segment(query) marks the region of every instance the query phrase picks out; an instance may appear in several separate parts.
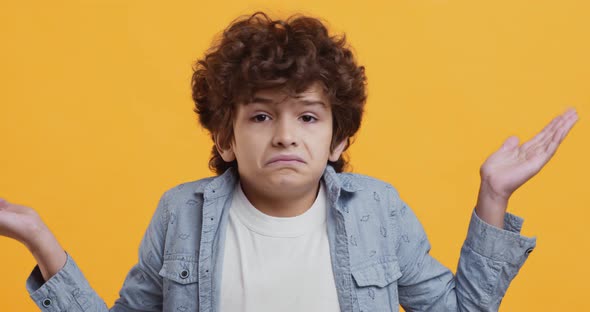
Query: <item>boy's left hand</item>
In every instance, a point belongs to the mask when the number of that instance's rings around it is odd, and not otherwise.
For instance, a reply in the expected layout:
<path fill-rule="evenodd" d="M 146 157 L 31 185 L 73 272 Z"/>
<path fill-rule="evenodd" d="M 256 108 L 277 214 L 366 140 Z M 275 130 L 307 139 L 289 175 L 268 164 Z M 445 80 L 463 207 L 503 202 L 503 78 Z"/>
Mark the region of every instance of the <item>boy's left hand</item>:
<path fill-rule="evenodd" d="M 570 108 L 564 113 L 556 117 L 540 132 L 530 140 L 519 146 L 519 139 L 515 136 L 509 137 L 499 149 L 488 157 L 480 169 L 481 184 L 476 212 L 486 221 L 484 217 L 496 214 L 491 223 L 501 222 L 494 225 L 503 225 L 503 217 L 509 197 L 523 184 L 539 172 L 552 157 L 563 140 L 577 121 L 578 117 L 575 108 Z M 501 206 L 504 210 L 499 216 Z"/>

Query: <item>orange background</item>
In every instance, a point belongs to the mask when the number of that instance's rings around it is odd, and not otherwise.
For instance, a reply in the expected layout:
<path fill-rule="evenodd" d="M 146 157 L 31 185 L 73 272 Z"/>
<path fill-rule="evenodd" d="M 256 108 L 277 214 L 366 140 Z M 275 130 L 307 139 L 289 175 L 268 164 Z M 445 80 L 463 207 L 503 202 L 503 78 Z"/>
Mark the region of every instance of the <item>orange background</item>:
<path fill-rule="evenodd" d="M 212 175 L 206 167 L 212 142 L 196 121 L 190 95 L 191 64 L 203 54 L 213 38 L 236 17 L 260 9 L 279 17 L 301 12 L 324 18 L 335 32 L 345 32 L 369 78 L 369 98 L 362 128 L 350 150 L 353 172 L 371 175 L 392 183 L 417 214 L 426 229 L 433 247 L 431 253 L 454 272 L 478 192 L 480 164 L 512 134 L 526 141 L 569 106 L 576 107 L 581 118 L 546 168 L 514 194 L 508 210 L 525 218 L 523 234 L 538 237 L 538 245 L 508 291 L 499 311 L 590 311 L 590 302 L 586 299 L 590 277 L 588 220 L 589 130 L 586 121 L 590 106 L 590 39 L 590 4 L 586 1 L 368 1 L 345 3 L 338 1 L 174 1 L 164 5 L 162 1 L 4 1 L 0 6 L 0 171 L 0 198 L 35 208 L 82 269 L 94 289 L 111 307 L 128 271 L 137 260 L 138 245 L 163 191 L 178 184 Z M 0 236 L 0 311 L 38 311 L 25 289 L 25 280 L 36 263 L 24 245 Z"/>

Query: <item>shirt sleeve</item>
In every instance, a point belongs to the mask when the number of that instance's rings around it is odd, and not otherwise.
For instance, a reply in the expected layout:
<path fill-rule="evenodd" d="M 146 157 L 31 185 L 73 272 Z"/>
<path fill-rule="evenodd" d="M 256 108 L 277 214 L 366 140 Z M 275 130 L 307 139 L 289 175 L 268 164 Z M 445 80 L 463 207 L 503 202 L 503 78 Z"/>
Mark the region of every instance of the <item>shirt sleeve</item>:
<path fill-rule="evenodd" d="M 423 228 L 413 212 L 407 204 L 400 200 L 399 213 L 400 238 L 397 247 L 402 276 L 398 282 L 400 304 L 407 311 L 497 311 L 508 287 L 536 245 L 536 237 L 531 238 L 520 235 L 523 219 L 510 213 L 505 213 L 503 229 L 488 224 L 478 217 L 473 209 L 466 239 L 462 247 L 456 275 L 429 254 L 431 247 Z"/>
<path fill-rule="evenodd" d="M 139 247 L 139 260 L 129 271 L 119 293 L 119 297 L 110 309 L 89 284 L 82 272 L 70 254 L 66 251 L 67 259 L 64 267 L 45 282 L 37 264 L 26 281 L 26 288 L 31 298 L 42 311 L 52 312 L 65 311 L 108 311 L 112 312 L 135 311 L 162 311 L 162 279 L 159 272 L 162 267 L 162 259 L 165 235 L 169 213 L 167 192 L 161 198 L 157 208 L 145 232 Z"/>

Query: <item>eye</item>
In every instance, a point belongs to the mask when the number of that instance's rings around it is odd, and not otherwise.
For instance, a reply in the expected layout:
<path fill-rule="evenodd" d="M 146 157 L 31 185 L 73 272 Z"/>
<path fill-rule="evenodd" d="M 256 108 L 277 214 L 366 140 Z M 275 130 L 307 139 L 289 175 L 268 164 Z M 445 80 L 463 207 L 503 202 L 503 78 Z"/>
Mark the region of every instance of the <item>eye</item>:
<path fill-rule="evenodd" d="M 309 123 L 315 121 L 317 121 L 317 118 L 313 117 L 315 116 L 308 115 L 304 115 L 300 118 L 302 118 L 304 122 Z"/>
<path fill-rule="evenodd" d="M 255 115 L 255 116 L 251 118 L 254 122 L 261 122 L 265 121 L 267 117 L 269 117 L 268 115 L 264 114 L 259 114 Z"/>

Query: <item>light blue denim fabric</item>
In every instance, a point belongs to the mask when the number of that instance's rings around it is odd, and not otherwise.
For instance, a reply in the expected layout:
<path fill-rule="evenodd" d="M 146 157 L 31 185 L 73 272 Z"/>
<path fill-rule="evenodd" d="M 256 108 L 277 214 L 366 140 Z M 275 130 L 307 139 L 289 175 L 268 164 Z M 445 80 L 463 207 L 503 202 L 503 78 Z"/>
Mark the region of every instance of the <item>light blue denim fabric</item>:
<path fill-rule="evenodd" d="M 462 247 L 456 275 L 429 255 L 430 245 L 423 228 L 413 212 L 390 184 L 364 175 L 349 173 L 337 173 L 328 165 L 323 175 L 329 204 L 327 226 L 333 270 L 341 311 L 398 311 L 399 303 L 407 311 L 497 311 L 506 290 L 536 244 L 536 237 L 528 238 L 519 234 L 523 220 L 509 213 L 505 215 L 505 229 L 500 229 L 482 222 L 473 209 L 466 239 Z M 218 310 L 224 241 L 232 192 L 238 177 L 234 169 L 229 169 L 224 174 L 178 185 L 164 193 L 140 244 L 138 263 L 131 268 L 119 293 L 120 297 L 110 309 L 89 284 L 68 252 L 66 265 L 45 283 L 37 265 L 25 283 L 31 297 L 42 311 L 140 311 L 209 312 Z"/>

